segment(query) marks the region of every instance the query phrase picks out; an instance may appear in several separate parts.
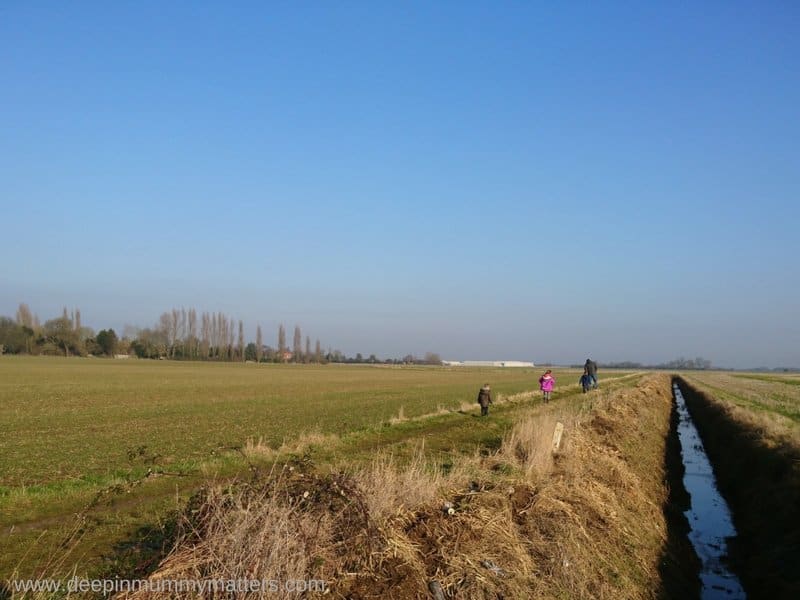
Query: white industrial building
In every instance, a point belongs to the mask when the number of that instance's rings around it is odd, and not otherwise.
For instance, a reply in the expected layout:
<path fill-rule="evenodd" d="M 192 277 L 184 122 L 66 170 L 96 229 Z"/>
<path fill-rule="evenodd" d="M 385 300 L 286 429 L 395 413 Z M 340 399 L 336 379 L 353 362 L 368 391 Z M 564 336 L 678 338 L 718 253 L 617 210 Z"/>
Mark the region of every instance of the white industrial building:
<path fill-rule="evenodd" d="M 534 362 L 516 361 L 457 361 L 443 360 L 442 363 L 445 366 L 485 367 L 535 367 Z"/>

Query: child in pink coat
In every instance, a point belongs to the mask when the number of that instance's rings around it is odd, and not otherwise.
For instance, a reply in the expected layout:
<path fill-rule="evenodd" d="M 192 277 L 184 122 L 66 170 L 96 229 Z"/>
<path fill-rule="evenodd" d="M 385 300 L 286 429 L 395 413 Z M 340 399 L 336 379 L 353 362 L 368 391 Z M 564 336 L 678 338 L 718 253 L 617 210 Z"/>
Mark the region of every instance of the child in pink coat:
<path fill-rule="evenodd" d="M 544 402 L 546 403 L 550 401 L 551 393 L 555 384 L 555 378 L 551 375 L 552 371 L 548 369 L 539 379 L 540 388 L 543 393 Z"/>

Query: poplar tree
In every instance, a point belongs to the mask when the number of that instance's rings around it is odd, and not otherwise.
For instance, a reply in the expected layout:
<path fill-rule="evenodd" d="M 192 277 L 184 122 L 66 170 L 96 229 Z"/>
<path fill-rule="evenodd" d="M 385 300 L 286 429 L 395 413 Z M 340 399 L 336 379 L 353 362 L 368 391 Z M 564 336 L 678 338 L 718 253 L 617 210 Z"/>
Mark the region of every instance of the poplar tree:
<path fill-rule="evenodd" d="M 198 336 L 197 331 L 197 314 L 195 308 L 190 308 L 188 312 L 188 335 L 190 348 L 189 353 L 191 358 L 196 359 L 197 357 L 197 340 Z"/>
<path fill-rule="evenodd" d="M 245 360 L 244 353 L 244 333 L 243 324 L 242 320 L 239 320 L 238 325 L 238 349 L 239 357 L 238 355 L 239 360 L 243 361 Z"/>
<path fill-rule="evenodd" d="M 302 337 L 300 328 L 296 324 L 294 331 L 293 347 L 294 359 L 295 362 L 300 362 L 302 351 Z"/>
<path fill-rule="evenodd" d="M 33 316 L 31 311 L 27 304 L 21 303 L 17 311 L 16 316 L 16 321 L 18 325 L 32 329 L 34 325 Z"/>
<path fill-rule="evenodd" d="M 286 335 L 284 327 L 282 323 L 279 327 L 278 338 L 278 342 L 279 360 L 282 361 L 284 360 L 284 355 L 287 349 L 286 344 Z"/>
<path fill-rule="evenodd" d="M 203 312 L 201 316 L 201 339 L 200 346 L 201 354 L 204 360 L 208 360 L 210 351 L 211 327 L 210 317 L 207 312 Z"/>

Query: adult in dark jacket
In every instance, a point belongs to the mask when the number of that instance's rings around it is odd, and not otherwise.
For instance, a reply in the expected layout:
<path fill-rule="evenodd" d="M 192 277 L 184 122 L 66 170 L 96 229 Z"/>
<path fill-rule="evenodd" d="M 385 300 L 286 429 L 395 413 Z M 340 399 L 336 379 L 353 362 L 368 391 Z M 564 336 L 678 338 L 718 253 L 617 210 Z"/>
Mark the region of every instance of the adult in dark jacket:
<path fill-rule="evenodd" d="M 488 416 L 488 409 L 489 405 L 493 403 L 491 396 L 491 391 L 488 383 L 481 388 L 479 392 L 477 401 L 481 408 L 481 416 Z"/>
<path fill-rule="evenodd" d="M 587 358 L 586 362 L 584 366 L 587 373 L 591 379 L 593 387 L 597 388 L 598 384 L 597 373 L 597 363 Z"/>

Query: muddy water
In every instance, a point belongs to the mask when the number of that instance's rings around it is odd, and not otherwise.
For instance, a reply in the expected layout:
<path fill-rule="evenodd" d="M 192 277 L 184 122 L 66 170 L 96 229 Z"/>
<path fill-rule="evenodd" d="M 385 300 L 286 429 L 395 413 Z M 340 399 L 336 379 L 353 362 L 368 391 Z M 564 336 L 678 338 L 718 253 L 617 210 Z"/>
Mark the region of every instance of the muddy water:
<path fill-rule="evenodd" d="M 726 598 L 730 600 L 747 598 L 737 577 L 729 571 L 724 562 L 727 551 L 726 539 L 736 535 L 727 504 L 717 490 L 714 474 L 698 433 L 689 413 L 680 390 L 676 384 L 673 389 L 680 421 L 678 427 L 682 458 L 685 469 L 684 484 L 691 497 L 691 508 L 685 513 L 691 527 L 689 538 L 702 562 L 700 576 L 702 583 L 702 599 Z"/>

